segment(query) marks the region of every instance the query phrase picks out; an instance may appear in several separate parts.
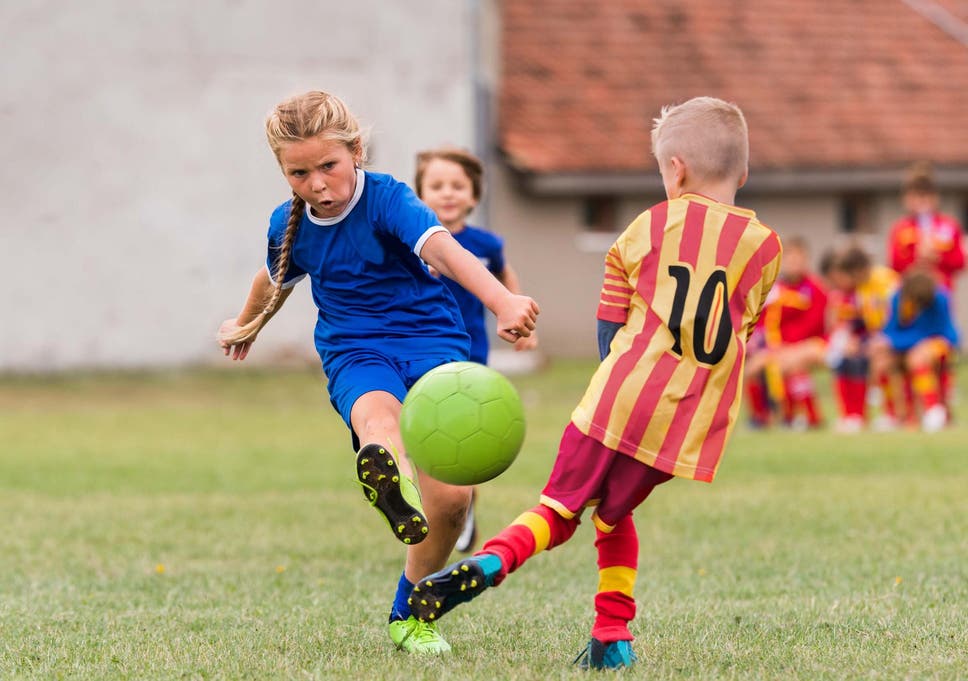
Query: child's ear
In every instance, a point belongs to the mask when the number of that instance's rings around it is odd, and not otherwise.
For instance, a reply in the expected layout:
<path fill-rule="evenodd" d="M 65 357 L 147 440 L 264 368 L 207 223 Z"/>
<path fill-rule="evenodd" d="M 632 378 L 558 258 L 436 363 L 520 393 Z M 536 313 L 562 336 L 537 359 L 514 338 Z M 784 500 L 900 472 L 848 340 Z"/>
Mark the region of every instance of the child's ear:
<path fill-rule="evenodd" d="M 737 189 L 743 187 L 746 183 L 748 179 L 749 174 L 749 170 L 747 166 L 740 178 L 737 185 Z"/>
<path fill-rule="evenodd" d="M 669 159 L 673 170 L 673 181 L 676 189 L 681 190 L 686 183 L 687 171 L 687 167 L 684 161 L 679 156 L 674 156 Z"/>

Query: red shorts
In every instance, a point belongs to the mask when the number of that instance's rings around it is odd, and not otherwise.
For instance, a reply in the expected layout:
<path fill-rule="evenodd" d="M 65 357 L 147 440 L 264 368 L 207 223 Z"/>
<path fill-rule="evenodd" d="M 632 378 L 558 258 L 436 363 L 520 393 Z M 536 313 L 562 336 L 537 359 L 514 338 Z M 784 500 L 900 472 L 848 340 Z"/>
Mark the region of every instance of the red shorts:
<path fill-rule="evenodd" d="M 611 449 L 580 431 L 573 423 L 569 423 L 563 434 L 552 472 L 541 496 L 541 502 L 566 518 L 578 516 L 586 506 L 598 506 L 591 520 L 604 532 L 610 532 L 620 520 L 630 513 L 648 497 L 654 487 L 671 479 L 672 475 L 658 470 L 629 456 Z"/>

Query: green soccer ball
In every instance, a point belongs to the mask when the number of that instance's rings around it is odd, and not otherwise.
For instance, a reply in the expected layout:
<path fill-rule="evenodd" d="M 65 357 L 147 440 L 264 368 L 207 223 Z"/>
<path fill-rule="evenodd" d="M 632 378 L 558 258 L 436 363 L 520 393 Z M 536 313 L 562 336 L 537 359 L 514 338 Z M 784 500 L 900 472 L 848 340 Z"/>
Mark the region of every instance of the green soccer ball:
<path fill-rule="evenodd" d="M 511 465 L 521 448 L 525 433 L 524 413 L 520 398 L 512 384 L 501 374 L 485 366 L 470 362 L 453 362 L 435 368 L 420 378 L 408 392 L 401 409 L 400 426 L 404 446 L 415 465 L 437 480 L 455 485 L 469 485 L 482 483 L 496 477 Z"/>

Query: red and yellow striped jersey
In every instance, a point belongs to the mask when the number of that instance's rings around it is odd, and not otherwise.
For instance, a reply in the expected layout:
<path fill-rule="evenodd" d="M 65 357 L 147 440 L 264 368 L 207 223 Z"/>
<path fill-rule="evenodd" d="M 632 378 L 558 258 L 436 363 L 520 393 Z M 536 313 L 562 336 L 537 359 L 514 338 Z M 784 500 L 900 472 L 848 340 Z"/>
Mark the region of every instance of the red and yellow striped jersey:
<path fill-rule="evenodd" d="M 608 446 L 672 475 L 711 482 L 739 410 L 746 341 L 780 269 L 781 247 L 777 234 L 756 219 L 755 213 L 693 194 L 659 204 L 639 216 L 616 241 L 607 255 L 598 318 L 623 324 L 571 419 L 581 431 Z"/>

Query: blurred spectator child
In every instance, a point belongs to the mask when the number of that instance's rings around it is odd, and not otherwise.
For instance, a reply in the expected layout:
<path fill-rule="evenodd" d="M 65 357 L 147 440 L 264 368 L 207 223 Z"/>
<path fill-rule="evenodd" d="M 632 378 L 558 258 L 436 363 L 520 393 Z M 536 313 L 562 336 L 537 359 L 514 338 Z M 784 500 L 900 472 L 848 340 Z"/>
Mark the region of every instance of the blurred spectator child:
<path fill-rule="evenodd" d="M 954 217 L 940 213 L 938 209 L 940 199 L 930 163 L 920 162 L 911 167 L 904 185 L 902 200 L 907 214 L 895 223 L 890 232 L 888 247 L 888 254 L 891 267 L 901 274 L 914 267 L 929 270 L 947 290 L 949 295 L 953 294 L 954 278 L 966 265 L 961 226 Z M 945 360 L 939 369 L 943 395 L 949 395 L 952 387 L 950 371 Z"/>
<path fill-rule="evenodd" d="M 901 275 L 913 267 L 925 269 L 933 273 L 941 284 L 950 292 L 952 288 L 954 276 L 965 267 L 965 255 L 962 241 L 961 226 L 955 218 L 939 212 L 939 195 L 930 165 L 921 162 L 911 168 L 903 189 L 903 203 L 907 214 L 894 224 L 890 232 L 888 247 L 889 265 Z"/>
<path fill-rule="evenodd" d="M 869 255 L 859 246 L 851 246 L 835 257 L 829 265 L 828 278 L 831 286 L 830 307 L 830 339 L 827 354 L 828 365 L 834 370 L 840 417 L 836 428 L 842 432 L 858 432 L 865 427 L 868 378 L 869 374 L 869 342 L 885 325 L 889 310 L 890 299 L 898 285 L 898 275 L 887 267 L 872 265 Z M 893 397 L 885 392 L 885 401 L 890 401 Z"/>
<path fill-rule="evenodd" d="M 939 378 L 939 369 L 951 356 L 958 346 L 958 334 L 951 314 L 948 294 L 929 272 L 912 268 L 904 277 L 900 288 L 891 299 L 890 314 L 880 342 L 873 345 L 872 360 L 877 372 L 886 374 L 895 386 L 903 376 L 908 378 L 919 408 L 921 427 L 925 432 L 933 432 L 942 428 L 949 421 L 949 414 L 943 399 Z M 914 419 L 916 412 L 909 413 L 909 419 Z"/>
<path fill-rule="evenodd" d="M 809 248 L 804 238 L 794 237 L 784 241 L 784 253 L 780 275 L 767 300 L 756 334 L 762 338 L 757 349 L 747 359 L 748 394 L 754 425 L 765 425 L 769 418 L 769 405 L 771 401 L 780 407 L 783 423 L 796 426 L 801 418 L 806 427 L 818 427 L 822 421 L 810 370 L 825 364 L 826 346 L 825 336 L 827 295 L 824 285 L 809 268 Z"/>
<path fill-rule="evenodd" d="M 502 238 L 489 231 L 466 223 L 466 219 L 478 204 L 483 190 L 483 165 L 479 159 L 467 151 L 456 147 L 440 147 L 418 153 L 416 163 L 415 189 L 418 197 L 431 208 L 458 243 L 478 258 L 491 273 L 512 293 L 520 294 L 520 285 L 516 272 L 505 257 Z M 486 365 L 488 361 L 489 347 L 484 304 L 472 293 L 452 279 L 442 276 L 441 280 L 451 292 L 460 310 L 465 328 L 471 339 L 470 361 Z M 475 509 L 478 492 L 475 488 L 455 550 L 466 553 L 470 551 L 476 542 L 477 526 Z M 521 337 L 513 344 L 516 351 L 534 349 L 537 344 L 537 334 L 533 332 L 529 337 Z"/>

